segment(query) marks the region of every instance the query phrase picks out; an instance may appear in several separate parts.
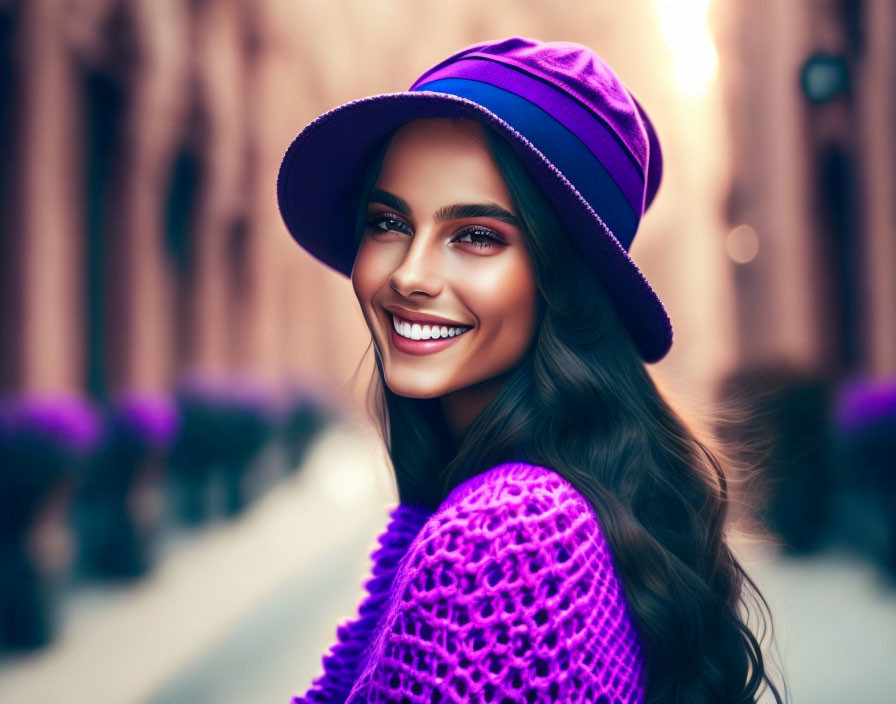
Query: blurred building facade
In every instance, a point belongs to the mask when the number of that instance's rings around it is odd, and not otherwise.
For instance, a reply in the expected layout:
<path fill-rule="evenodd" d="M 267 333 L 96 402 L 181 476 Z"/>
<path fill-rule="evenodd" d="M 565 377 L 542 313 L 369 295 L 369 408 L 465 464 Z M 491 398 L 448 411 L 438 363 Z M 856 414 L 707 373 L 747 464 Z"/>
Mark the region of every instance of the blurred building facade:
<path fill-rule="evenodd" d="M 738 322 L 738 366 L 782 362 L 835 377 L 862 374 L 883 378 L 896 374 L 896 197 L 896 52 L 892 43 L 896 25 L 896 7 L 887 0 L 806 0 L 799 2 L 734 2 L 720 24 L 719 45 L 727 48 L 720 73 L 728 104 L 732 139 L 732 185 L 726 208 L 730 230 L 727 244 L 733 260 Z"/>
<path fill-rule="evenodd" d="M 721 394 L 743 405 L 740 427 L 726 430 L 742 445 L 765 448 L 753 460 L 770 483 L 759 512 L 787 549 L 800 553 L 842 539 L 896 576 L 896 355 L 896 49 L 896 6 L 888 0 L 804 0 L 800 2 L 729 2 L 718 23 L 718 43 L 725 48 L 720 74 L 730 124 L 731 176 L 725 207 L 727 222 L 726 248 L 732 263 L 737 350 Z"/>
<path fill-rule="evenodd" d="M 635 256 L 660 291 L 676 323 L 676 344 L 666 368 L 710 384 L 731 368 L 778 359 L 836 374 L 862 370 L 881 375 L 896 372 L 896 311 L 893 99 L 893 9 L 887 0 L 806 0 L 794 3 L 717 1 L 712 8 L 728 130 L 702 143 L 703 151 L 727 153 L 727 159 L 695 153 L 682 124 L 708 112 L 706 103 L 677 105 L 656 63 L 662 52 L 644 58 L 613 43 L 624 22 L 606 11 L 575 9 L 560 19 L 535 5 L 482 12 L 466 5 L 450 12 L 396 2 L 388 20 L 350 0 L 328 11 L 312 3 L 107 0 L 6 0 L 0 4 L 2 67 L 2 271 L 0 379 L 5 392 L 68 390 L 101 398 L 133 390 L 167 391 L 183 377 L 242 378 L 273 388 L 293 379 L 344 380 L 358 363 L 368 340 L 347 283 L 293 245 L 278 218 L 272 184 L 284 148 L 302 125 L 320 112 L 361 94 L 398 89 L 449 48 L 501 33 L 561 36 L 595 45 L 645 93 L 666 136 L 667 173 L 655 211 L 635 245 Z M 379 47 L 372 29 L 387 21 L 431 32 L 436 47 Z M 617 14 L 651 27 L 648 5 Z M 810 94 L 827 80 L 848 82 L 824 98 Z M 365 70 L 351 66 L 352 39 Z M 679 249 L 697 263 L 680 267 Z M 697 160 L 693 173 L 675 165 Z"/>
<path fill-rule="evenodd" d="M 283 139 L 276 130 L 276 115 L 295 113 L 304 96 L 298 81 L 292 90 L 280 91 L 272 77 L 282 59 L 263 26 L 264 14 L 243 2 L 37 2 L 8 2 L 3 9 L 4 97 L 4 201 L 3 385 L 6 390 L 86 391 L 99 398 L 130 390 L 169 390 L 181 375 L 240 376 L 270 387 L 304 371 L 318 375 L 346 365 L 347 346 L 322 347 L 334 337 L 307 334 L 331 319 L 326 277 L 315 271 L 305 276 L 307 264 L 280 230 L 270 194 Z"/>

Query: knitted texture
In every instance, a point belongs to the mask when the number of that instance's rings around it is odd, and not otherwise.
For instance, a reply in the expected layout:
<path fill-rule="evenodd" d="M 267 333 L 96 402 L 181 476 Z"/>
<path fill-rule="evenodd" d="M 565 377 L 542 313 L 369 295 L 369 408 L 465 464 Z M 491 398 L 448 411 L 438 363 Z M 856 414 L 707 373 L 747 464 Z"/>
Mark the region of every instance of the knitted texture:
<path fill-rule="evenodd" d="M 383 566 L 383 548 L 372 556 L 384 579 L 375 586 L 389 591 L 366 597 L 367 620 L 345 637 L 324 661 L 325 673 L 304 698 L 293 698 L 293 704 L 312 702 L 367 704 L 398 701 L 430 704 L 440 702 L 600 702 L 604 704 L 636 704 L 644 701 L 644 668 L 641 648 L 607 542 L 589 502 L 555 471 L 517 461 L 499 465 L 458 485 L 415 534 L 396 565 L 394 552 Z M 394 518 L 380 542 L 400 549 L 401 541 L 388 538 L 396 522 Z M 402 522 L 404 540 L 414 527 Z"/>

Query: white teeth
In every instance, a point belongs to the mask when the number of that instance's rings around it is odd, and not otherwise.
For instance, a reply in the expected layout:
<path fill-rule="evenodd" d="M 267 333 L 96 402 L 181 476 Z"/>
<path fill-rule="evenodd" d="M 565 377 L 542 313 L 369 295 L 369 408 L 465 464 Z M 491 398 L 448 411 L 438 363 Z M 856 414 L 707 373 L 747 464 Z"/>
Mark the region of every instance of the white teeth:
<path fill-rule="evenodd" d="M 431 325 L 421 325 L 417 323 L 411 323 L 408 321 L 402 321 L 392 315 L 393 326 L 397 333 L 403 337 L 416 340 L 435 339 L 447 337 L 456 337 L 470 329 L 466 327 L 454 327 Z"/>

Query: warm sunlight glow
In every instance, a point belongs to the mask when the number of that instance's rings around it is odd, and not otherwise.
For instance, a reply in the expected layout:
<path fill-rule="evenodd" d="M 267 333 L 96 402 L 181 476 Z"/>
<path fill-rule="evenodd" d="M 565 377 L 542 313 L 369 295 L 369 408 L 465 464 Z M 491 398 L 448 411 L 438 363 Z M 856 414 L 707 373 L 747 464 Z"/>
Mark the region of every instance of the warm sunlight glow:
<path fill-rule="evenodd" d="M 708 26 L 707 17 L 710 0 L 654 0 L 654 5 L 662 35 L 673 57 L 675 79 L 680 91 L 690 97 L 697 98 L 703 95 L 715 77 L 718 69 L 718 55 Z"/>

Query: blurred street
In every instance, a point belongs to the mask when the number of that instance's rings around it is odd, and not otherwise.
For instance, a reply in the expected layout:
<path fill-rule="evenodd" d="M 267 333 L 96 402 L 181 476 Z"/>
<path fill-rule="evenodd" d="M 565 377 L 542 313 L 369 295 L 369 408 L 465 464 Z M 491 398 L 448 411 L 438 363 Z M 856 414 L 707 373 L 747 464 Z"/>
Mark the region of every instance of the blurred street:
<path fill-rule="evenodd" d="M 814 556 L 794 558 L 769 551 L 752 551 L 744 563 L 770 605 L 774 619 L 775 637 L 795 704 L 831 704 L 849 702 L 868 704 L 887 704 L 892 702 L 896 691 L 896 673 L 892 666 L 892 655 L 896 650 L 896 588 L 885 581 L 870 563 L 843 549 L 830 548 Z M 769 696 L 760 700 L 765 704 L 774 700 Z"/>
<path fill-rule="evenodd" d="M 377 439 L 369 432 L 338 424 L 320 436 L 300 471 L 259 499 L 239 521 L 212 525 L 188 541 L 170 535 L 160 569 L 138 586 L 119 590 L 92 586 L 78 591 L 67 601 L 63 632 L 57 642 L 37 655 L 5 661 L 0 668 L 0 701 L 21 704 L 233 704 L 258 703 L 287 704 L 292 694 L 303 692 L 318 671 L 322 653 L 334 640 L 336 624 L 355 613 L 368 565 L 368 557 L 394 499 L 388 472 L 377 458 Z M 896 592 L 868 563 L 843 550 L 829 547 L 812 558 L 783 557 L 768 549 L 741 545 L 736 548 L 769 602 L 775 619 L 776 637 L 795 702 L 817 704 L 890 704 L 896 681 L 891 659 L 896 649 Z"/>

